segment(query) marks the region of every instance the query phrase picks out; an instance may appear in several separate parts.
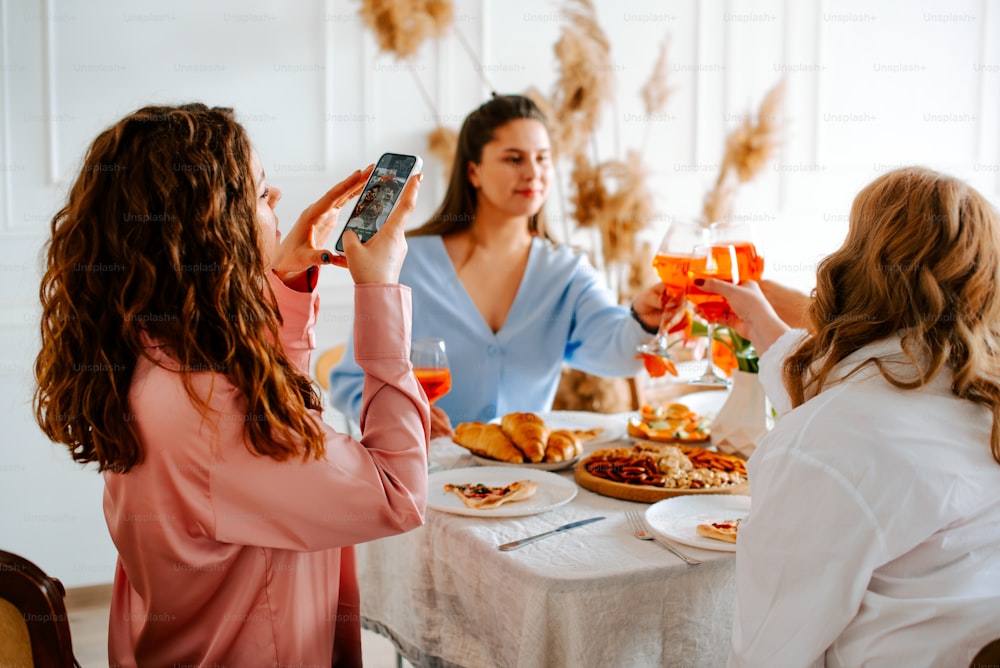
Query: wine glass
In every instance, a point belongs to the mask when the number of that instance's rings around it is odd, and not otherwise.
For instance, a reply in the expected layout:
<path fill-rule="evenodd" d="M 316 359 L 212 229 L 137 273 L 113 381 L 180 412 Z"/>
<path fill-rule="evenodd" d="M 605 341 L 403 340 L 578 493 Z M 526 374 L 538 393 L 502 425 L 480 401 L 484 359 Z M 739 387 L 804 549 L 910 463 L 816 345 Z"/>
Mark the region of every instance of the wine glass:
<path fill-rule="evenodd" d="M 739 267 L 739 275 L 740 281 L 760 281 L 764 267 L 764 259 L 758 252 L 755 245 L 756 237 L 752 224 L 747 221 L 729 220 L 714 223 L 709 226 L 709 242 L 713 244 L 725 243 L 733 245 L 736 250 Z"/>
<path fill-rule="evenodd" d="M 722 296 L 704 291 L 693 283 L 696 278 L 711 278 L 736 284 L 740 282 L 739 256 L 735 245 L 726 243 L 713 243 L 697 247 L 695 251 L 696 258 L 690 263 L 687 299 L 698 307 L 699 311 L 707 321 L 707 330 L 708 344 L 706 369 L 702 376 L 689 382 L 695 385 L 718 386 L 729 386 L 730 380 L 716 372 L 713 357 L 714 335 L 716 323 L 731 315 L 729 304 Z"/>
<path fill-rule="evenodd" d="M 694 258 L 693 249 L 705 243 L 707 230 L 695 221 L 674 220 L 670 225 L 662 238 L 653 261 L 653 266 L 664 285 L 664 304 L 671 294 L 683 296 L 687 290 L 689 266 Z M 668 327 L 672 314 L 664 311 L 656 334 L 652 340 L 637 347 L 638 352 L 668 359 L 673 359 L 668 350 Z"/>
<path fill-rule="evenodd" d="M 414 368 L 415 377 L 423 389 L 428 399 L 432 403 L 449 392 L 451 388 L 451 374 L 445 350 L 445 343 L 443 339 L 434 337 L 415 339 L 411 346 L 410 358 Z"/>

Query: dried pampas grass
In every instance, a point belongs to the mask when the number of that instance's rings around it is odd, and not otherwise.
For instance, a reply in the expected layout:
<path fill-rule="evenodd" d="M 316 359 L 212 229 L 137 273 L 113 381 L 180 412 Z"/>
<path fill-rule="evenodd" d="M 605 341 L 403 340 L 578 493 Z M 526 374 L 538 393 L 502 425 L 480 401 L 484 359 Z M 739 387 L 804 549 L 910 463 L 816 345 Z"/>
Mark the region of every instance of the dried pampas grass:
<path fill-rule="evenodd" d="M 632 260 L 629 265 L 625 282 L 621 289 L 622 303 L 631 301 L 641 292 L 659 280 L 652 265 L 655 254 L 655 247 L 648 241 L 644 241 L 634 250 Z"/>
<path fill-rule="evenodd" d="M 782 80 L 765 95 L 755 120 L 748 115 L 727 137 L 723 158 L 715 185 L 706 195 L 703 204 L 703 222 L 708 223 L 729 218 L 732 214 L 734 197 L 738 186 L 755 178 L 772 158 L 780 145 L 780 138 L 782 126 L 781 111 L 784 95 L 784 81 Z"/>
<path fill-rule="evenodd" d="M 727 220 L 732 216 L 735 196 L 738 189 L 739 181 L 731 170 L 721 170 L 718 178 L 712 189 L 704 196 L 701 223 L 706 226 L 714 222 Z"/>
<path fill-rule="evenodd" d="M 375 34 L 380 49 L 393 54 L 399 60 L 412 56 L 428 37 L 440 37 L 450 28 L 454 20 L 454 10 L 451 0 L 362 0 L 359 12 L 364 24 L 371 28 Z"/>
<path fill-rule="evenodd" d="M 769 91 L 762 101 L 755 124 L 749 116 L 728 136 L 725 159 L 736 172 L 741 182 L 748 182 L 758 175 L 767 163 L 772 158 L 780 144 L 781 125 L 780 117 L 784 94 L 784 81 L 780 81 Z"/>
<path fill-rule="evenodd" d="M 667 58 L 668 39 L 661 43 L 656 63 L 650 77 L 640 90 L 640 95 L 643 102 L 645 113 L 650 116 L 660 113 L 666 106 L 673 92 L 673 88 L 668 85 L 669 73 L 669 64 Z"/>
<path fill-rule="evenodd" d="M 582 151 L 599 123 L 602 104 L 613 99 L 613 70 L 610 59 L 610 42 L 598 23 L 593 5 L 590 0 L 567 0 L 562 9 L 566 24 L 554 48 L 559 67 L 559 75 L 551 97 L 554 117 L 560 121 L 555 133 L 555 143 L 564 155 L 572 156 Z"/>
<path fill-rule="evenodd" d="M 572 199 L 573 215 L 581 227 L 596 227 L 600 230 L 602 243 L 601 254 L 606 265 L 618 262 L 631 263 L 635 260 L 636 235 L 648 225 L 655 215 L 654 200 L 646 182 L 646 175 L 640 155 L 635 151 L 629 151 L 625 160 L 611 160 L 594 167 L 581 153 L 576 157 L 571 178 L 574 188 L 574 195 Z"/>
<path fill-rule="evenodd" d="M 600 255 L 604 267 L 620 266 L 623 275 L 617 286 L 620 298 L 635 289 L 633 282 L 639 280 L 649 259 L 636 252 L 637 234 L 647 227 L 655 216 L 654 200 L 648 186 L 640 151 L 629 151 L 623 160 L 598 161 L 587 157 L 586 149 L 597 129 L 603 105 L 614 102 L 614 81 L 609 40 L 598 23 L 591 0 L 566 0 L 561 9 L 566 22 L 554 51 L 561 69 L 551 97 L 531 95 L 535 101 L 544 100 L 552 110 L 542 108 L 553 121 L 552 136 L 554 151 L 573 160 L 573 170 L 570 176 L 572 216 L 580 228 L 594 228 L 600 232 Z M 640 92 L 644 109 L 648 116 L 662 112 L 673 92 L 668 83 L 669 68 L 667 59 L 668 41 L 664 39 L 650 77 Z"/>
<path fill-rule="evenodd" d="M 578 153 L 574 159 L 574 167 L 570 177 L 573 187 L 573 195 L 571 199 L 571 204 L 573 208 L 572 215 L 578 226 L 583 228 L 599 226 L 604 222 L 607 206 L 607 192 L 605 188 L 600 168 L 592 165 L 583 153 Z"/>
<path fill-rule="evenodd" d="M 546 117 L 547 121 L 550 126 L 558 124 L 558 119 L 556 116 L 556 110 L 551 100 L 534 86 L 531 86 L 522 94 L 526 97 L 533 101 L 539 109 Z"/>
<path fill-rule="evenodd" d="M 445 181 L 449 178 L 452 165 L 457 150 L 458 134 L 455 130 L 442 126 L 438 126 L 428 134 L 427 141 L 428 153 L 441 161 L 444 167 Z"/>

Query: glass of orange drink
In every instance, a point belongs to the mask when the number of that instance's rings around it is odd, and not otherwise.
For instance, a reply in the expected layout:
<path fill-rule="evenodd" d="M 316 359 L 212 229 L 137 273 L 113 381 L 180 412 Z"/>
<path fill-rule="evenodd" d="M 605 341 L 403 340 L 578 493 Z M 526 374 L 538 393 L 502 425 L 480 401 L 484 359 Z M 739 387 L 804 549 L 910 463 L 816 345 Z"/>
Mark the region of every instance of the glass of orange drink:
<path fill-rule="evenodd" d="M 718 386 L 729 386 L 730 380 L 716 372 L 713 357 L 713 346 L 715 326 L 720 321 L 728 319 L 732 314 L 728 303 L 722 296 L 705 291 L 694 284 L 695 279 L 712 278 L 737 284 L 741 281 L 740 260 L 736 245 L 727 243 L 712 243 L 707 245 L 699 246 L 695 251 L 696 259 L 692 260 L 689 266 L 689 282 L 686 296 L 688 301 L 695 305 L 707 322 L 708 345 L 706 358 L 707 364 L 703 375 L 689 382 L 695 385 Z"/>
<path fill-rule="evenodd" d="M 434 337 L 417 339 L 412 342 L 410 355 L 416 378 L 423 389 L 428 399 L 432 403 L 449 392 L 452 384 L 451 376 L 443 339 Z"/>
<path fill-rule="evenodd" d="M 738 220 L 730 220 L 714 223 L 709 226 L 709 240 L 711 244 L 723 243 L 732 245 L 736 250 L 740 281 L 757 281 L 761 279 L 764 266 L 764 258 L 758 253 L 755 243 L 755 234 L 751 222 Z"/>
<path fill-rule="evenodd" d="M 695 221 L 673 220 L 662 238 L 653 261 L 653 266 L 664 285 L 664 304 L 671 296 L 683 298 L 687 290 L 689 277 L 689 265 L 695 258 L 694 249 L 705 242 L 707 235 L 707 229 Z M 664 312 L 658 331 L 652 340 L 636 347 L 638 352 L 670 359 L 667 336 L 670 320 L 673 313 Z"/>

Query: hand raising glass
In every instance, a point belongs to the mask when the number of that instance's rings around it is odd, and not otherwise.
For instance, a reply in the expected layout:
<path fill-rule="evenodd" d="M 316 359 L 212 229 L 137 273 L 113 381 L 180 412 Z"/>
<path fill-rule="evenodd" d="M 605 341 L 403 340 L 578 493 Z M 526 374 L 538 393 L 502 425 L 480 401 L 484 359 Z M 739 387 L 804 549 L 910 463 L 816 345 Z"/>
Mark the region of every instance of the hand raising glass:
<path fill-rule="evenodd" d="M 736 247 L 731 244 L 720 243 L 700 246 L 696 249 L 696 259 L 691 261 L 689 272 L 690 282 L 687 289 L 687 299 L 698 308 L 698 312 L 705 318 L 708 324 L 708 338 L 707 365 L 703 376 L 689 382 L 694 385 L 727 386 L 731 383 L 729 379 L 716 373 L 713 357 L 714 335 L 717 322 L 731 317 L 731 312 L 728 302 L 720 295 L 704 291 L 695 283 L 696 279 L 712 278 L 736 284 L 740 283 L 740 273 L 739 258 Z"/>

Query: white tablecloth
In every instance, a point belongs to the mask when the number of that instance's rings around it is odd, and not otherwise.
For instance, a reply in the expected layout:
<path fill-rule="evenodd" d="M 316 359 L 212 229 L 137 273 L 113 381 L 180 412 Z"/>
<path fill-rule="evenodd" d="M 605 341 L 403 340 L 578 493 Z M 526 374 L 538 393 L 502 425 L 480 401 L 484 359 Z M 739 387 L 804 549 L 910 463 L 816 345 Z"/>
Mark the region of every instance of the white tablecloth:
<path fill-rule="evenodd" d="M 389 638 L 404 657 L 417 666 L 510 667 L 587 667 L 689 666 L 700 668 L 726 665 L 735 597 L 733 553 L 678 546 L 705 563 L 695 566 L 686 565 L 657 543 L 640 541 L 632 537 L 624 514 L 627 509 L 643 510 L 649 506 L 606 497 L 581 489 L 573 502 L 540 515 L 487 520 L 428 510 L 425 526 L 406 534 L 358 546 L 358 564 L 364 626 Z M 566 523 L 599 515 L 608 519 L 565 532 L 512 552 L 499 552 L 497 545 L 549 530 Z M 474 464 L 466 451 L 444 439 L 431 442 L 431 461 L 448 469 Z M 562 474 L 572 480 L 572 469 Z"/>

